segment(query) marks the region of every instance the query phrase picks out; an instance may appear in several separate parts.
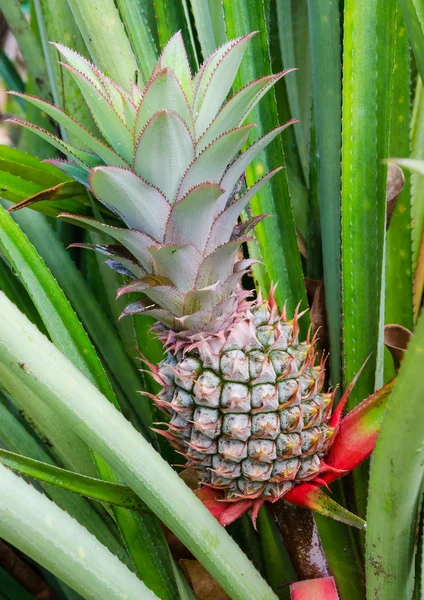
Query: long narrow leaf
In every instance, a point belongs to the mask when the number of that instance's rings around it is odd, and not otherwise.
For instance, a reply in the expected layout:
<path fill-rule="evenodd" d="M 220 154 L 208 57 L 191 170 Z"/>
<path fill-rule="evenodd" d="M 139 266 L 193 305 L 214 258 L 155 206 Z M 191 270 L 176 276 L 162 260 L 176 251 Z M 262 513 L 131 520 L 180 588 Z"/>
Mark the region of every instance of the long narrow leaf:
<path fill-rule="evenodd" d="M 52 500 L 62 509 L 73 517 L 124 563 L 128 566 L 132 565 L 131 560 L 124 546 L 118 530 L 111 515 L 102 510 L 99 504 L 96 506 L 84 498 L 75 494 L 71 494 L 63 489 L 43 484 L 42 486 L 48 496 Z M 54 467 L 54 461 L 51 454 L 38 437 L 33 432 L 12 404 L 6 397 L 2 395 L 0 405 L 0 438 L 9 450 L 25 454 L 37 462 L 42 461 L 42 463 Z"/>
<path fill-rule="evenodd" d="M 415 333 L 409 345 L 388 403 L 373 458 L 370 477 L 367 541 L 367 592 L 369 597 L 377 600 L 391 598 L 411 598 L 413 590 L 416 535 L 422 480 L 424 473 L 424 446 L 422 442 L 422 433 L 424 425 L 424 414 L 422 410 L 422 400 L 424 393 L 424 380 L 422 376 L 422 369 L 424 350 L 424 314 L 418 321 Z"/>
<path fill-rule="evenodd" d="M 421 0 L 400 0 L 400 4 L 402 8 L 405 21 L 407 26 L 408 34 L 415 57 L 419 72 L 422 80 L 424 80 L 424 9 Z"/>
<path fill-rule="evenodd" d="M 106 396 L 119 409 L 118 403 L 98 357 L 89 339 L 68 302 L 43 262 L 17 225 L 4 209 L 0 208 L 0 246 L 6 253 L 32 298 L 54 343 Z M 114 508 L 115 516 L 136 566 L 147 583 L 165 598 L 173 598 L 173 583 L 166 543 L 160 532 L 159 524 L 150 516 L 132 515 L 119 508 Z M 115 483 L 119 481 L 113 471 L 105 462 L 94 455 L 94 459 L 100 475 L 104 479 Z M 154 531 L 156 538 L 156 549 L 148 544 L 144 547 L 142 542 L 144 535 L 150 537 Z M 136 541 L 136 547 L 133 543 L 134 531 L 140 527 L 140 537 Z M 162 555 L 162 562 L 156 558 L 159 551 Z M 166 579 L 167 568 L 172 579 Z"/>
<path fill-rule="evenodd" d="M 330 342 L 331 379 L 334 386 L 339 383 L 341 378 L 341 283 L 340 260 L 340 230 L 341 208 L 340 186 L 341 120 L 341 57 L 339 11 L 338 1 L 309 0 L 308 6 L 312 61 L 312 76 L 314 111 L 317 145 L 318 192 L 319 196 L 326 305 L 326 311 Z"/>
<path fill-rule="evenodd" d="M 296 68 L 300 70 L 291 77 L 284 80 L 286 86 L 289 106 L 291 117 L 302 120 L 307 124 L 309 119 L 307 114 L 302 114 L 301 101 L 305 103 L 305 98 L 300 95 L 300 87 L 297 81 L 305 83 L 310 75 L 297 61 L 295 46 L 299 33 L 301 36 L 304 55 L 310 59 L 308 30 L 302 31 L 302 20 L 299 13 L 295 16 L 296 5 L 301 8 L 307 18 L 307 3 L 303 0 L 298 0 L 295 4 L 288 0 L 276 0 L 276 11 L 278 24 L 279 44 L 282 57 L 283 69 Z M 307 151 L 306 137 L 307 125 L 304 124 L 295 128 L 294 132 L 303 172 L 304 179 L 308 180 Z M 308 114 L 310 109 L 310 104 L 308 100 L 306 103 Z M 305 94 L 307 98 L 310 94 Z"/>
<path fill-rule="evenodd" d="M 45 332 L 44 326 L 27 292 L 16 276 L 8 266 L 4 260 L 0 257 L 0 288 L 8 296 L 10 300 L 14 302 L 22 312 L 24 312 L 27 316 L 41 331 Z"/>
<path fill-rule="evenodd" d="M 202 51 L 203 59 L 207 59 L 213 52 L 217 48 L 225 42 L 225 29 L 223 39 L 218 39 L 218 32 L 215 31 L 214 27 L 214 23 L 211 10 L 211 0 L 190 0 L 191 8 L 193 12 L 197 33 Z M 217 7 L 221 10 L 221 5 Z M 221 18 L 221 24 L 223 21 L 221 16 Z"/>
<path fill-rule="evenodd" d="M 162 51 L 170 38 L 176 33 L 181 30 L 187 51 L 190 64 L 193 71 L 195 70 L 196 62 L 193 50 L 193 46 L 189 43 L 190 36 L 186 18 L 184 11 L 183 2 L 169 2 L 165 0 L 155 0 L 154 4 L 158 26 L 158 32 Z"/>
<path fill-rule="evenodd" d="M 385 324 L 396 323 L 413 330 L 413 286 L 411 218 L 410 174 L 405 172 L 405 184 L 397 203 L 391 219 L 387 234 L 386 271 Z M 409 98 L 410 90 L 410 50 L 409 41 L 405 33 L 405 24 L 400 8 L 397 13 L 395 48 L 395 54 L 396 68 L 394 72 L 393 100 L 391 108 L 391 124 L 389 157 L 408 157 L 410 153 L 410 125 L 411 115 Z"/>
<path fill-rule="evenodd" d="M 264 566 L 267 580 L 275 592 L 281 600 L 289 600 L 290 596 L 288 587 L 285 584 L 289 581 L 295 581 L 297 577 L 286 548 L 283 543 L 280 533 L 270 512 L 265 507 L 259 511 L 258 518 L 258 529 L 264 562 Z"/>
<path fill-rule="evenodd" d="M 0 0 L 0 9 L 3 13 L 7 21 L 9 26 L 18 42 L 20 50 L 24 58 L 27 67 L 30 74 L 34 80 L 43 98 L 48 99 L 50 96 L 50 89 L 48 77 L 42 52 L 36 37 L 22 11 L 19 0 Z"/>
<path fill-rule="evenodd" d="M 252 210 L 254 215 L 265 213 L 272 216 L 263 220 L 256 228 L 256 236 L 264 265 L 254 271 L 264 295 L 268 292 L 271 283 L 278 283 L 276 297 L 281 306 L 285 301 L 290 314 L 300 301 L 306 309 L 306 303 L 303 279 L 285 171 L 282 171 L 275 176 L 268 185 L 259 192 L 252 201 Z M 236 78 L 235 87 L 239 88 L 260 76 L 270 73 L 269 53 L 264 8 L 262 0 L 253 0 L 247 3 L 242 0 L 223 0 L 227 35 L 229 39 L 246 34 L 256 29 L 260 30 L 249 46 Z M 247 182 L 250 186 L 262 175 L 284 164 L 281 139 L 276 139 L 248 169 L 246 173 Z M 278 117 L 274 94 L 272 89 L 252 112 L 247 121 L 258 124 L 254 134 L 260 137 L 278 125 Z M 307 324 L 304 317 L 303 328 Z"/>
<path fill-rule="evenodd" d="M 113 0 L 67 0 L 92 59 L 97 67 L 122 86 L 128 89 L 131 81 L 136 81 L 137 64 L 117 9 Z"/>
<path fill-rule="evenodd" d="M 420 277 L 419 269 L 419 265 L 421 258 L 421 248 L 423 244 L 424 220 L 424 175 L 412 170 L 411 180 L 412 244 L 413 270 L 415 278 Z M 424 160 L 424 90 L 421 78 L 418 78 L 415 92 L 411 133 L 411 157 L 416 160 Z M 416 297 L 414 300 L 414 321 L 418 316 L 421 304 L 421 298 Z M 416 281 L 419 287 L 421 287 L 420 283 Z"/>
<path fill-rule="evenodd" d="M 118 0 L 117 5 L 123 20 L 125 27 L 136 58 L 140 66 L 145 82 L 147 82 L 156 63 L 157 59 L 157 51 L 153 37 L 148 25 L 146 17 L 143 11 L 143 5 L 141 0 Z"/>
<path fill-rule="evenodd" d="M 77 474 L 58 467 L 37 461 L 21 455 L 0 449 L 0 462 L 7 467 L 21 474 L 67 490 L 98 501 L 133 510 L 144 512 L 151 512 L 131 489 L 126 486 L 111 483 Z"/>
<path fill-rule="evenodd" d="M 34 0 L 34 4 L 46 63 L 49 67 L 49 76 L 56 105 L 78 120 L 80 124 L 93 133 L 97 133 L 97 128 L 78 87 L 71 75 L 58 61 L 59 56 L 57 50 L 50 42 L 60 42 L 66 40 L 67 45 L 81 54 L 88 57 L 88 52 L 72 13 L 67 0 Z M 75 141 L 71 134 L 68 139 L 71 144 Z"/>
<path fill-rule="evenodd" d="M 138 415 L 142 418 L 143 432 L 153 440 L 153 435 L 148 428 L 152 421 L 151 411 L 147 402 L 140 401 L 138 391 L 141 381 L 134 366 L 129 359 L 124 350 L 115 331 L 101 310 L 96 299 L 88 288 L 83 278 L 70 257 L 68 252 L 63 248 L 54 232 L 43 216 L 25 210 L 14 214 L 14 218 L 42 257 L 58 283 L 75 310 L 79 318 L 88 332 L 132 405 L 138 407 Z"/>
<path fill-rule="evenodd" d="M 371 356 L 359 380 L 349 398 L 349 406 L 353 407 L 382 384 L 382 358 L 383 354 L 382 327 L 382 294 L 386 201 L 386 185 L 387 167 L 380 162 L 388 156 L 390 104 L 392 93 L 394 54 L 393 25 L 396 5 L 382 0 L 346 0 L 344 12 L 343 121 L 342 144 L 342 223 L 343 325 L 344 376 L 345 382 L 351 381 L 369 355 Z"/>
<path fill-rule="evenodd" d="M 85 372 L 106 396 L 113 398 L 113 391 L 107 379 L 101 364 L 87 336 L 79 325 L 75 314 L 46 267 L 18 226 L 2 207 L 0 207 L 0 247 L 12 265 L 34 302 L 52 339 L 60 350 L 83 372 Z"/>
<path fill-rule="evenodd" d="M 138 598 L 147 600 L 157 598 L 135 575 L 103 546 L 84 528 L 52 502 L 5 467 L 0 464 L 0 536 L 51 571 L 88 600 L 121 600 L 126 597 Z"/>
<path fill-rule="evenodd" d="M 0 311 L 5 318 L 0 321 L 0 377 L 23 381 L 42 397 L 44 402 L 97 452 L 106 460 L 191 551 L 235 600 L 248 600 L 252 598 L 275 599 L 274 594 L 229 536 L 185 484 L 131 425 L 71 363 L 49 342 L 36 329 L 7 299 L 4 295 L 0 293 Z"/>

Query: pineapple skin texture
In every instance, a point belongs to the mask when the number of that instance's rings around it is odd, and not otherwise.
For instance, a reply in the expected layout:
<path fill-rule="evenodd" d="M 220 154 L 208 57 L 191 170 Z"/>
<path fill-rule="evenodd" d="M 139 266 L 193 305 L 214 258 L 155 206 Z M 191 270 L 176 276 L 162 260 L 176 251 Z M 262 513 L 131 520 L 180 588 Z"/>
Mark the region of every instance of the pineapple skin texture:
<path fill-rule="evenodd" d="M 168 356 L 159 366 L 158 374 L 163 386 L 156 403 L 171 417 L 165 437 L 187 458 L 187 467 L 197 471 L 202 484 L 223 490 L 228 500 L 265 498 L 271 501 L 282 497 L 295 485 L 315 478 L 324 467 L 323 458 L 328 451 L 336 432 L 328 423 L 331 416 L 334 393 L 321 393 L 324 380 L 323 364 L 314 367 L 315 355 L 313 343 L 298 343 L 297 317 L 289 321 L 279 314 L 275 305 L 260 299 L 247 305 L 226 332 L 194 343 L 168 345 Z M 163 331 L 159 337 L 170 339 L 169 332 Z"/>

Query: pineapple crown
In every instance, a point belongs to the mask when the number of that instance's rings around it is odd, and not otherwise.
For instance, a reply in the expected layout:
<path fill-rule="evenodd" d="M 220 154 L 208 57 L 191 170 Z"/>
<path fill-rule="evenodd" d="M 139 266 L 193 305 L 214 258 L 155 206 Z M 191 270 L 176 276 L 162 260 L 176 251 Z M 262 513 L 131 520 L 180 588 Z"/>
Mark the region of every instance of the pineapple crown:
<path fill-rule="evenodd" d="M 170 39 L 152 72 L 146 87 L 142 88 L 130 81 L 127 89 L 118 85 L 82 56 L 61 44 L 54 44 L 66 61 L 63 65 L 76 81 L 98 129 L 97 135 L 93 135 L 60 109 L 36 97 L 15 93 L 41 109 L 56 121 L 72 140 L 73 145 L 25 121 L 16 121 L 44 138 L 66 155 L 67 160 L 50 160 L 53 164 L 88 188 L 100 202 L 126 224 L 126 229 L 81 216 L 62 213 L 61 217 L 110 236 L 114 243 L 90 247 L 109 255 L 108 265 L 131 277 L 132 281 L 118 290 L 118 295 L 133 292 L 142 293 L 141 299 L 128 305 L 123 314 L 147 313 L 174 331 L 218 331 L 232 322 L 245 295 L 239 288 L 239 283 L 254 261 L 237 259 L 238 248 L 263 215 L 250 218 L 238 225 L 239 216 L 262 186 L 281 169 L 270 172 L 242 194 L 238 193 L 245 170 L 260 152 L 293 121 L 272 130 L 242 152 L 254 125 L 244 124 L 249 114 L 262 97 L 287 71 L 251 82 L 226 101 L 246 48 L 255 33 L 227 42 L 212 54 L 192 77 L 181 34 L 177 33 Z"/>

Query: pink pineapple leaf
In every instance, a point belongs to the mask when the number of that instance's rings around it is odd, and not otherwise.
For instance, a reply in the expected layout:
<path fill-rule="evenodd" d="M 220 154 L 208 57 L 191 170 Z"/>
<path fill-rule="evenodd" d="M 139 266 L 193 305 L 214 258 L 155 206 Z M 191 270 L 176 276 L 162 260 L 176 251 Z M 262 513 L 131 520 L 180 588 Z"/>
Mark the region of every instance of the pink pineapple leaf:
<path fill-rule="evenodd" d="M 382 418 L 385 411 L 386 401 L 392 390 L 394 381 L 391 381 L 366 399 L 361 403 L 345 417 L 341 421 L 338 432 L 325 460 L 328 465 L 336 469 L 336 471 L 328 471 L 320 475 L 327 484 L 343 475 L 337 473 L 337 469 L 350 472 L 369 456 L 374 449 Z"/>
<path fill-rule="evenodd" d="M 340 505 L 327 495 L 316 485 L 309 483 L 305 483 L 292 488 L 285 497 L 286 500 L 293 504 L 313 510 L 321 514 L 360 529 L 364 529 L 366 524 L 363 520 Z"/>

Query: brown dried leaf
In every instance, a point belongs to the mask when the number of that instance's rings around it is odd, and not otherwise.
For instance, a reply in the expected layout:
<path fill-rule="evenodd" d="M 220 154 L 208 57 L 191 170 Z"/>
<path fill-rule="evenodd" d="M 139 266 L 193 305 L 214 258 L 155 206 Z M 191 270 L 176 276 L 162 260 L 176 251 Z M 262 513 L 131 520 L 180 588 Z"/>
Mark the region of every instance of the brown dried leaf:
<path fill-rule="evenodd" d="M 393 358 L 396 371 L 398 370 L 411 337 L 412 333 L 406 328 L 400 325 L 394 324 L 387 324 L 384 329 L 384 342 L 386 346 L 391 353 Z"/>
<path fill-rule="evenodd" d="M 320 280 L 314 280 L 309 278 L 305 278 L 305 284 L 310 310 L 310 316 L 313 334 L 317 333 L 317 340 L 316 347 L 320 353 L 328 353 L 329 347 L 328 330 L 326 316 L 325 291 L 324 282 Z"/>
<path fill-rule="evenodd" d="M 306 244 L 303 238 L 298 230 L 296 232 L 298 247 L 300 253 L 306 260 L 308 256 Z"/>
<path fill-rule="evenodd" d="M 198 475 L 197 472 L 192 469 L 184 469 L 179 473 L 179 477 L 183 480 L 190 489 L 194 491 L 198 489 L 200 484 L 200 480 Z"/>
<path fill-rule="evenodd" d="M 230 598 L 214 579 L 209 574 L 203 566 L 198 561 L 185 559 L 178 562 L 185 576 L 193 589 L 195 595 L 198 600 L 230 600 Z"/>
<path fill-rule="evenodd" d="M 424 293 L 424 232 L 421 241 L 420 250 L 416 268 L 414 281 L 413 292 L 414 318 L 415 322 L 418 318 L 420 311 Z"/>
<path fill-rule="evenodd" d="M 386 214 L 387 218 L 386 223 L 386 229 L 388 229 L 390 224 L 391 218 L 399 197 L 403 189 L 405 182 L 404 174 L 401 168 L 397 165 L 393 163 L 389 163 L 388 168 L 386 190 Z"/>
<path fill-rule="evenodd" d="M 170 549 L 172 555 L 175 561 L 179 561 L 185 559 L 192 559 L 194 558 L 190 551 L 183 544 L 166 526 L 162 524 L 162 528 L 166 539 Z"/>
<path fill-rule="evenodd" d="M 9 213 L 28 207 L 35 203 L 42 201 L 56 201 L 74 198 L 78 196 L 85 195 L 84 187 L 79 183 L 74 181 L 67 181 L 41 191 L 15 204 L 8 209 Z"/>

